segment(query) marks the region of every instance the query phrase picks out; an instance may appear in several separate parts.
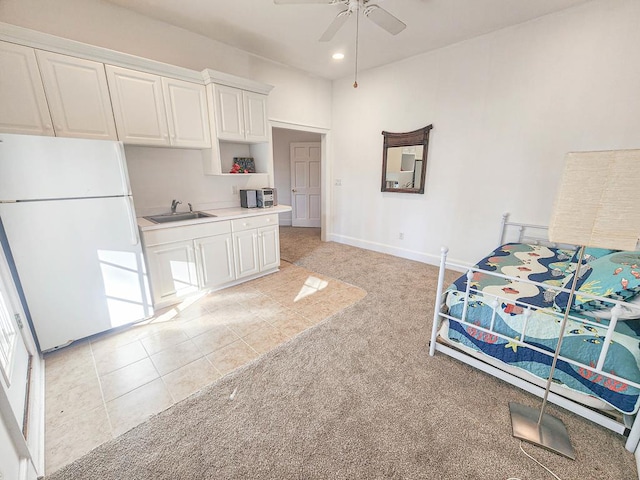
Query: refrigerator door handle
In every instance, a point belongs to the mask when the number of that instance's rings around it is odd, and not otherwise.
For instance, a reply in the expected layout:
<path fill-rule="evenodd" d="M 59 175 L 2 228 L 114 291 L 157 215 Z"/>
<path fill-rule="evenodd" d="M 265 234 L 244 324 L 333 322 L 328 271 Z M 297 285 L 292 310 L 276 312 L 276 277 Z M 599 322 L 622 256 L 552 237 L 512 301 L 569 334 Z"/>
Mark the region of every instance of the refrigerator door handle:
<path fill-rule="evenodd" d="M 116 155 L 119 163 L 122 186 L 123 195 L 131 195 L 130 187 L 125 159 L 125 155 L 124 148 L 123 144 L 119 142 L 115 144 L 116 151 Z"/>
<path fill-rule="evenodd" d="M 126 207 L 128 216 L 129 224 L 131 235 L 130 241 L 132 245 L 138 245 L 139 241 L 139 238 L 137 224 L 134 207 L 133 200 L 131 196 L 125 196 L 124 199 L 126 203 Z"/>

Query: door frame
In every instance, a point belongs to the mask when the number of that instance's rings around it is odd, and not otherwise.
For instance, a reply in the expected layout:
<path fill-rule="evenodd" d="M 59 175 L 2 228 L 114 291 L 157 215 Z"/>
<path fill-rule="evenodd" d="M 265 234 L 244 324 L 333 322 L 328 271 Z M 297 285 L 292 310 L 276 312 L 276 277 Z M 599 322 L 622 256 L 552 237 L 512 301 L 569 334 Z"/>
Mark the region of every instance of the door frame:
<path fill-rule="evenodd" d="M 22 319 L 23 327 L 18 329 L 28 352 L 31 357 L 31 371 L 27 387 L 29 391 L 28 403 L 25 407 L 29 412 L 29 420 L 27 424 L 27 438 L 23 437 L 22 425 L 17 422 L 14 415 L 6 392 L 0 383 L 0 413 L 7 432 L 19 458 L 20 467 L 20 480 L 31 480 L 33 473 L 39 476 L 44 475 L 44 425 L 45 421 L 44 374 L 44 362 L 31 330 L 27 315 L 19 294 L 20 288 L 16 283 L 12 272 L 10 252 L 5 252 L 3 248 L 3 240 L 0 230 L 0 278 L 7 288 L 7 294 L 12 305 L 16 307 Z"/>
<path fill-rule="evenodd" d="M 330 185 L 331 173 L 331 132 L 329 129 L 274 120 L 269 120 L 270 139 L 273 135 L 273 128 L 279 128 L 320 134 L 321 156 L 321 241 L 326 241 L 330 234 L 329 229 L 331 222 L 331 206 L 332 202 Z M 273 146 L 270 153 L 273 154 Z"/>

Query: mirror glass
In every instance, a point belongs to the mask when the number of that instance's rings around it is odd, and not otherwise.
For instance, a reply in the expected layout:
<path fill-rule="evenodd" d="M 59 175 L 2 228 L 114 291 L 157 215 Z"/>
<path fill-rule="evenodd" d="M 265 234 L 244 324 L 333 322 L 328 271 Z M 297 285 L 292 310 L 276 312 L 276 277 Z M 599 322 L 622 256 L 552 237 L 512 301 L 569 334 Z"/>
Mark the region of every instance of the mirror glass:
<path fill-rule="evenodd" d="M 402 133 L 381 132 L 384 137 L 382 179 L 382 185 L 381 192 L 424 193 L 424 185 L 426 173 L 426 166 L 429 132 L 434 127 L 431 125 L 412 132 Z"/>

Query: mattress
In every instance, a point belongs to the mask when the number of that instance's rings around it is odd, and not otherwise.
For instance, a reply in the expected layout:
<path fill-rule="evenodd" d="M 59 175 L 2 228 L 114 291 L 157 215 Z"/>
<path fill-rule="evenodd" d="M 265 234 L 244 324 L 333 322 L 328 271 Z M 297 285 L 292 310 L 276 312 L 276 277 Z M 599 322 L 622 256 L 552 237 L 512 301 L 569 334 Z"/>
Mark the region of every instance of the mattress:
<path fill-rule="evenodd" d="M 576 270 L 572 251 L 537 245 L 511 243 L 500 247 L 479 262 L 470 283 L 473 290 L 470 294 L 466 314 L 467 322 L 444 321 L 439 333 L 442 338 L 464 350 L 477 352 L 495 366 L 522 371 L 521 378 L 531 374 L 544 381 L 549 377 L 552 357 L 535 349 L 553 353 L 556 347 L 563 313 L 554 306 L 554 299 L 566 276 Z M 608 320 L 595 320 L 579 313 L 572 312 L 567 324 L 560 353 L 562 357 L 581 363 L 582 367 L 559 358 L 554 375 L 554 392 L 571 397 L 568 392 L 576 392 L 598 400 L 580 402 L 599 408 L 606 404 L 623 413 L 634 414 L 639 410 L 640 390 L 625 382 L 594 373 L 588 367 L 596 367 L 604 342 Z M 640 319 L 618 322 L 604 364 L 603 371 L 640 384 Z M 462 319 L 468 275 L 462 275 L 446 290 L 445 307 L 449 316 Z M 482 331 L 476 327 L 490 328 L 493 322 L 493 332 L 503 334 L 506 338 Z M 525 340 L 530 347 L 517 343 L 512 340 Z M 505 278 L 494 274 L 511 277 Z"/>

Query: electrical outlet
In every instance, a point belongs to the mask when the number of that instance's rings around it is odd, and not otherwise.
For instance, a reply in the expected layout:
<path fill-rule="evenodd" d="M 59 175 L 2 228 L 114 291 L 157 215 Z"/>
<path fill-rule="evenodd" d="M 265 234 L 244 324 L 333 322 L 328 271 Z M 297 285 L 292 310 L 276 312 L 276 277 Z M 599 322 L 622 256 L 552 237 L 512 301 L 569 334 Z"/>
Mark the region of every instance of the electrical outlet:
<path fill-rule="evenodd" d="M 238 194 L 238 187 L 235 185 L 233 185 L 232 188 L 232 194 Z"/>
<path fill-rule="evenodd" d="M 399 240 L 404 240 L 404 234 L 405 233 L 401 232 L 399 234 Z"/>
<path fill-rule="evenodd" d="M 342 185 L 341 180 L 342 179 L 336 179 L 335 182 L 335 186 L 340 186 Z"/>

